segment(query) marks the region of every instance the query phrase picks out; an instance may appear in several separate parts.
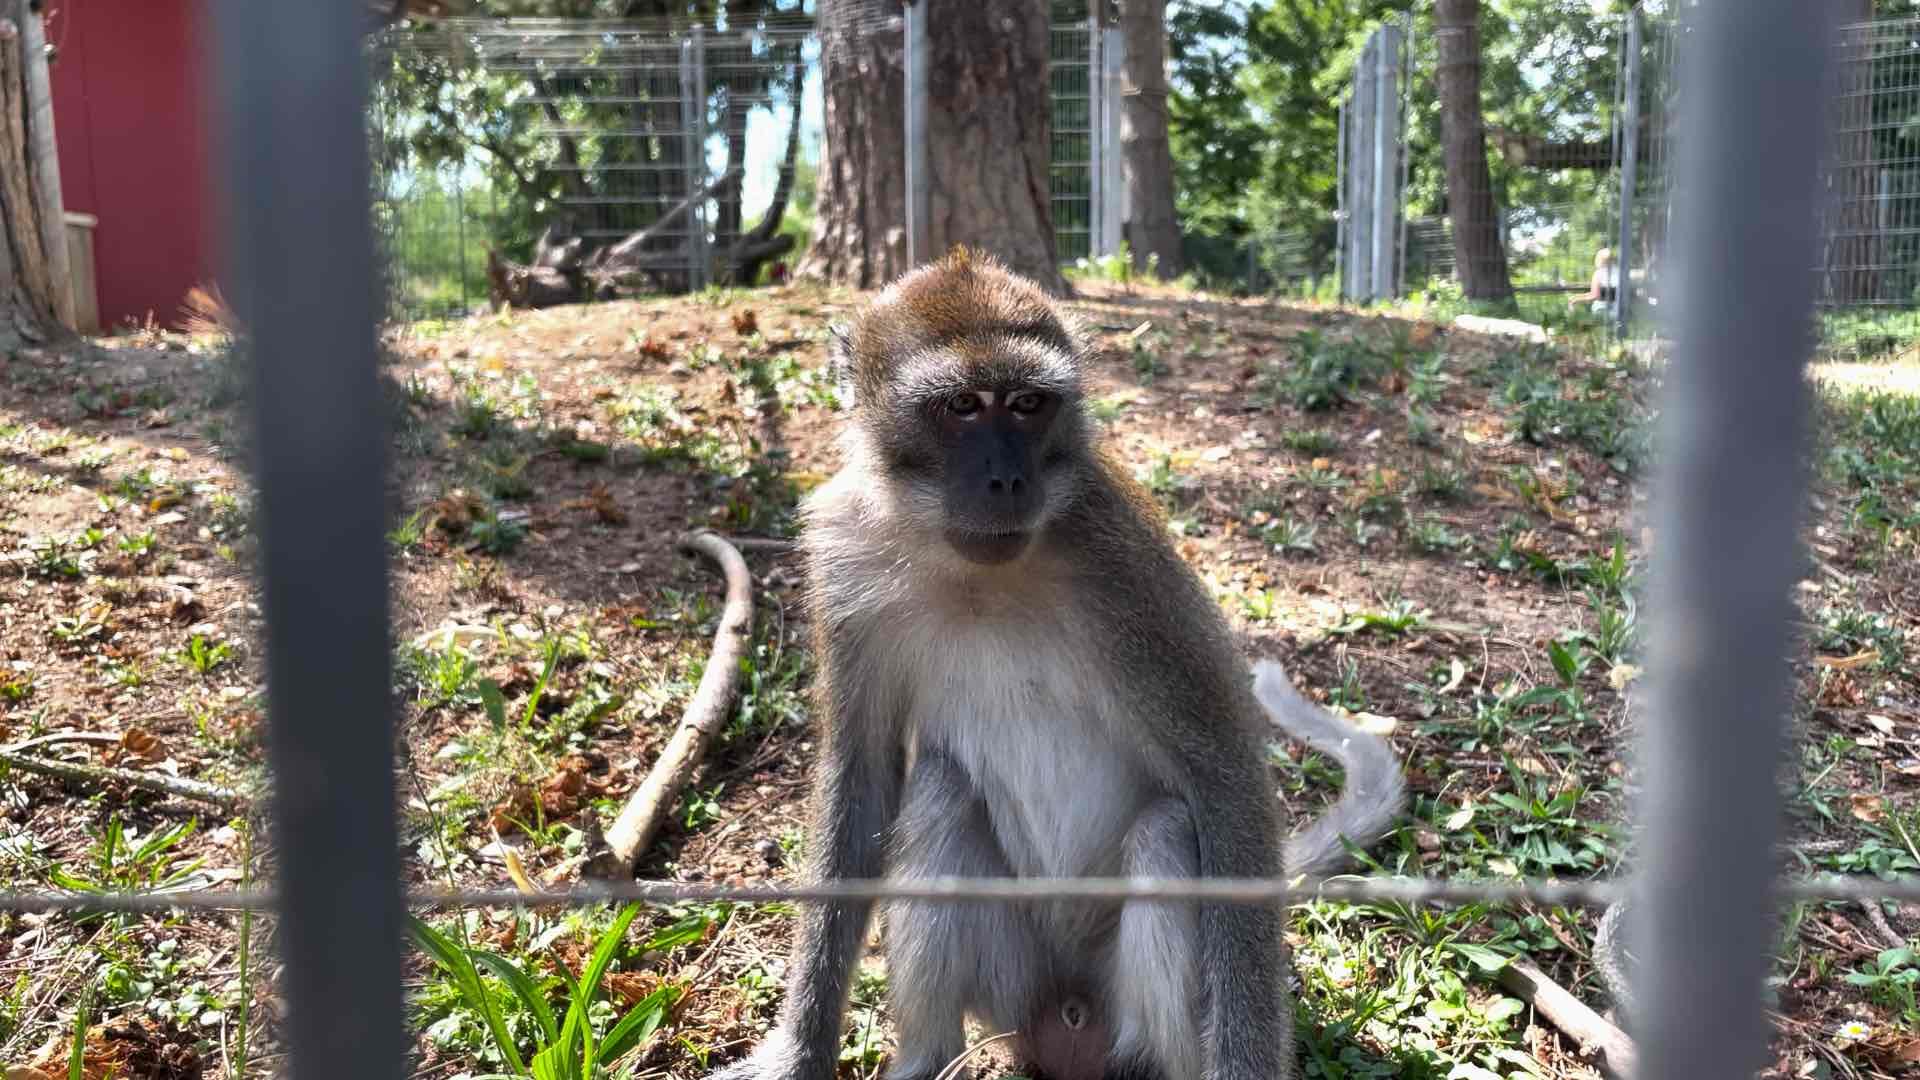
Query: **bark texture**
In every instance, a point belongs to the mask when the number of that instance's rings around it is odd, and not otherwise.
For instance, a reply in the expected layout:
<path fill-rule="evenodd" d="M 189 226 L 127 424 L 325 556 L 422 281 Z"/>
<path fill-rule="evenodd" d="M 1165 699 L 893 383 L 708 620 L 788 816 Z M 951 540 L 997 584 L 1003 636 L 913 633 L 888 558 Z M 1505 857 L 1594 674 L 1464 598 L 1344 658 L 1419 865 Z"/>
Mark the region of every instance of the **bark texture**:
<path fill-rule="evenodd" d="M 47 244 L 48 235 L 65 235 L 62 221 L 49 230 L 33 152 L 36 142 L 30 123 L 27 57 L 23 50 L 22 19 L 38 17 L 27 13 L 23 0 L 0 1 L 0 125 L 0 351 L 10 351 L 25 343 L 41 343 L 60 333 L 60 295 L 66 284 L 57 280 Z"/>
<path fill-rule="evenodd" d="M 1180 227 L 1176 213 L 1167 105 L 1166 44 L 1166 0 L 1124 0 L 1121 23 L 1126 52 L 1122 67 L 1124 87 L 1120 142 L 1131 219 L 1126 226 L 1126 237 L 1136 269 L 1145 270 L 1152 255 L 1161 278 L 1177 277 L 1184 269 Z"/>
<path fill-rule="evenodd" d="M 1048 6 L 1026 0 L 979 0 L 934 6 L 930 27 L 929 173 L 930 177 L 929 256 L 938 256 L 959 243 L 987 251 L 1057 295 L 1068 291 L 1057 264 L 1051 208 Z M 829 0 L 823 14 L 826 148 L 818 188 L 818 221 L 812 249 L 800 272 L 860 288 L 876 287 L 907 269 L 905 225 L 904 41 L 898 31 L 879 33 L 856 0 Z"/>
<path fill-rule="evenodd" d="M 1513 293 L 1488 162 L 1482 109 L 1479 28 L 1480 0 L 1435 0 L 1435 16 L 1438 50 L 1437 80 L 1441 111 L 1449 216 L 1452 224 L 1457 270 L 1466 297 L 1478 300 L 1507 300 Z"/>

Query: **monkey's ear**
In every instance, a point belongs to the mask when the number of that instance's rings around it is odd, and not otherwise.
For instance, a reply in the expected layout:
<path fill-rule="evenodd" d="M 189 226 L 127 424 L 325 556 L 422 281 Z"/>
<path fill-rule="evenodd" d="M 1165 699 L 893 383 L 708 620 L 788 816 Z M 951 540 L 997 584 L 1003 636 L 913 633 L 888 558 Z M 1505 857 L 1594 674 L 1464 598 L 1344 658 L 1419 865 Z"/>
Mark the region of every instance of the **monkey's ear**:
<path fill-rule="evenodd" d="M 855 404 L 855 385 L 853 377 L 853 359 L 851 342 L 847 327 L 841 324 L 829 325 L 829 351 L 827 367 L 828 376 L 844 406 L 850 408 Z"/>

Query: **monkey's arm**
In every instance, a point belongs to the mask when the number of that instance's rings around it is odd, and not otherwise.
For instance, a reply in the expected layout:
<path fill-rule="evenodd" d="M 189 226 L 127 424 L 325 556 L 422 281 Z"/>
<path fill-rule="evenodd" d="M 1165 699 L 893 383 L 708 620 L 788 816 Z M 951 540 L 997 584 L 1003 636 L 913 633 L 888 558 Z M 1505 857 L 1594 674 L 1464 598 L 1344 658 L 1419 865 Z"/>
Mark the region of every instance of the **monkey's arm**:
<path fill-rule="evenodd" d="M 893 726 L 872 715 L 873 701 L 835 681 L 821 697 L 829 714 L 816 778 L 812 816 L 807 839 L 810 851 L 808 877 L 815 882 L 879 877 L 885 869 L 885 838 L 899 807 L 903 756 L 890 736 Z M 872 902 L 811 903 L 802 906 L 796 942 L 787 975 L 786 995 L 775 1031 L 752 1056 L 719 1074 L 719 1080 L 829 1080 L 835 1071 L 852 970 L 858 961 L 871 913 Z M 833 645 L 828 644 L 828 670 L 832 670 Z"/>
<path fill-rule="evenodd" d="M 1209 904 L 1199 908 L 1199 967 L 1206 985 L 1204 1080 L 1266 1080 L 1292 1075 L 1286 1067 L 1293 1052 L 1291 1016 L 1283 986 L 1285 974 L 1281 912 L 1276 906 Z M 1270 807 L 1260 797 L 1266 790 L 1265 777 L 1256 770 L 1235 770 L 1205 796 L 1213 805 L 1205 816 L 1214 826 L 1198 830 L 1199 866 L 1202 877 L 1269 878 L 1277 871 L 1279 839 Z"/>

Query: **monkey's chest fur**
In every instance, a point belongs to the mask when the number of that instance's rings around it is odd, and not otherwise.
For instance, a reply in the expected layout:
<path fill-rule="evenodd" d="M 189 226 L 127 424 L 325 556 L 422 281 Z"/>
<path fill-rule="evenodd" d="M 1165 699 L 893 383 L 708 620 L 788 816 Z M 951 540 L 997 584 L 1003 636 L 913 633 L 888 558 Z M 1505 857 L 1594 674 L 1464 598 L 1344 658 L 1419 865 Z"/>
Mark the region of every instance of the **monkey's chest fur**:
<path fill-rule="evenodd" d="M 893 639 L 899 670 L 915 673 L 904 735 L 911 760 L 929 751 L 944 754 L 965 772 L 991 818 L 993 832 L 1014 876 L 1102 876 L 1117 871 L 1122 837 L 1142 806 L 1148 786 L 1141 775 L 1138 746 L 1125 734 L 1114 686 L 1097 678 L 1101 663 L 1084 653 L 1089 643 L 1060 619 L 1000 614 L 977 618 L 933 613 L 903 619 Z"/>

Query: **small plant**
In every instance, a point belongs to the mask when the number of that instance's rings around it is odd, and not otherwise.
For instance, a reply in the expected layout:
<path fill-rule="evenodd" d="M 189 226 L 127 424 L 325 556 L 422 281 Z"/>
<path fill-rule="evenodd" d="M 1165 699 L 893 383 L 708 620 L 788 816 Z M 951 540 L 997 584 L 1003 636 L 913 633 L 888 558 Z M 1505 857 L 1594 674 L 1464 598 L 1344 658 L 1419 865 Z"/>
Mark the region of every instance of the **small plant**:
<path fill-rule="evenodd" d="M 1301 409 L 1312 411 L 1332 409 L 1351 400 L 1359 386 L 1372 378 L 1378 360 L 1359 342 L 1331 342 L 1317 331 L 1306 331 L 1295 337 L 1292 360 L 1285 365 L 1271 368 L 1255 387 L 1255 403 L 1265 405 L 1284 400 Z"/>
<path fill-rule="evenodd" d="M 460 1000 L 482 1019 L 493 1043 L 515 1077 L 532 1076 L 539 1080 L 600 1080 L 610 1076 L 609 1067 L 659 1030 L 682 992 L 678 986 L 664 986 L 641 999 L 596 1037 L 594 1018 L 601 985 L 641 906 L 637 903 L 625 906 L 599 939 L 577 983 L 564 969 L 558 969 L 568 993 L 565 1013 L 557 1017 L 544 991 L 529 973 L 502 955 L 459 944 L 416 918 L 408 917 L 412 939 L 452 984 Z M 532 1020 L 534 1052 L 524 1056 L 509 1027 L 500 996 L 481 975 L 482 968 L 493 975 Z"/>
<path fill-rule="evenodd" d="M 1135 338 L 1132 343 L 1130 354 L 1132 367 L 1138 382 L 1144 385 L 1150 384 L 1159 376 L 1166 373 L 1168 369 L 1160 359 L 1157 348 L 1149 343 L 1143 338 Z"/>
<path fill-rule="evenodd" d="M 495 499 L 504 500 L 523 500 L 532 495 L 534 488 L 526 470 L 532 459 L 530 455 L 518 453 L 507 447 L 495 447 L 482 456 L 475 466 L 479 474 L 476 486 Z"/>
<path fill-rule="evenodd" d="M 685 811 L 683 817 L 683 825 L 687 830 L 692 831 L 718 820 L 722 815 L 719 799 L 721 788 L 716 787 L 705 792 L 695 790 L 689 791 L 685 798 Z"/>
<path fill-rule="evenodd" d="M 147 890 L 165 887 L 183 880 L 197 868 L 198 862 L 181 863 L 175 850 L 195 832 L 195 822 L 187 821 L 141 836 L 128 831 L 119 817 L 115 815 L 96 838 L 91 851 L 91 877 L 81 877 L 57 866 L 49 871 L 53 883 L 60 888 L 89 893 Z"/>
<path fill-rule="evenodd" d="M 153 552 L 157 543 L 156 534 L 150 530 L 141 534 L 124 536 L 117 544 L 117 548 L 120 553 L 131 558 L 142 558 Z"/>
<path fill-rule="evenodd" d="M 1437 465 L 1430 463 L 1423 465 L 1415 485 L 1420 494 L 1439 500 L 1450 501 L 1459 498 L 1465 488 L 1465 479 L 1461 470 L 1450 465 Z"/>
<path fill-rule="evenodd" d="M 1274 621 L 1278 616 L 1280 609 L 1277 596 L 1272 589 L 1260 589 L 1240 594 L 1241 607 L 1247 618 L 1253 621 L 1264 623 Z"/>
<path fill-rule="evenodd" d="M 48 537 L 32 547 L 31 551 L 33 572 L 40 577 L 51 579 L 66 578 L 76 578 L 82 575 L 82 567 L 69 542 L 56 537 Z"/>
<path fill-rule="evenodd" d="M 429 526 L 428 517 L 431 507 L 417 511 L 387 533 L 387 540 L 392 547 L 401 552 L 410 551 L 421 544 Z"/>
<path fill-rule="evenodd" d="M 474 520 L 469 528 L 468 537 L 473 544 L 490 554 L 501 555 L 511 552 L 524 540 L 528 528 L 521 519 L 504 517 L 496 510 L 490 508 L 484 515 Z"/>
<path fill-rule="evenodd" d="M 1439 554 L 1458 550 L 1469 542 L 1468 538 L 1452 530 L 1442 522 L 1432 518 L 1423 518 L 1409 526 L 1407 536 L 1413 547 L 1420 551 L 1431 554 Z"/>
<path fill-rule="evenodd" d="M 1632 653 L 1638 637 L 1637 608 L 1631 593 L 1613 594 L 1601 589 L 1591 588 L 1585 592 L 1593 619 L 1593 630 L 1582 635 L 1582 639 L 1594 653 L 1609 663 L 1618 663 Z"/>
<path fill-rule="evenodd" d="M 1375 632 L 1390 636 L 1397 636 L 1413 631 L 1421 625 L 1428 613 L 1416 610 L 1411 601 L 1402 599 L 1396 601 L 1383 611 L 1357 613 L 1329 631 L 1335 634 L 1353 634 L 1363 632 Z"/>
<path fill-rule="evenodd" d="M 204 678 L 231 659 L 231 647 L 223 642 L 209 642 L 202 634 L 192 634 L 186 644 L 174 657 L 183 665 Z"/>
<path fill-rule="evenodd" d="M 1846 983 L 1863 989 L 1881 1004 L 1899 1010 L 1908 1025 L 1920 1023 L 1920 970 L 1920 950 L 1909 945 L 1885 950 L 1877 954 L 1866 968 L 1849 972 L 1846 976 Z"/>
<path fill-rule="evenodd" d="M 480 392 L 470 392 L 457 403 L 451 430 L 454 434 L 473 440 L 484 440 L 489 438 L 501 428 L 504 423 L 498 407 L 489 396 Z"/>
<path fill-rule="evenodd" d="M 1283 555 L 1293 553 L 1306 554 L 1314 551 L 1318 525 L 1288 515 L 1271 521 L 1261 529 L 1262 535 L 1273 547 L 1276 553 Z"/>
<path fill-rule="evenodd" d="M 10 671 L 0 676 L 0 700 L 13 705 L 21 704 L 32 697 L 37 683 L 36 677 L 31 672 Z"/>
<path fill-rule="evenodd" d="M 1281 434 L 1280 441 L 1286 448 L 1299 454 L 1318 456 L 1330 454 L 1339 449 L 1338 439 L 1328 430 L 1316 428 L 1290 428 Z"/>

